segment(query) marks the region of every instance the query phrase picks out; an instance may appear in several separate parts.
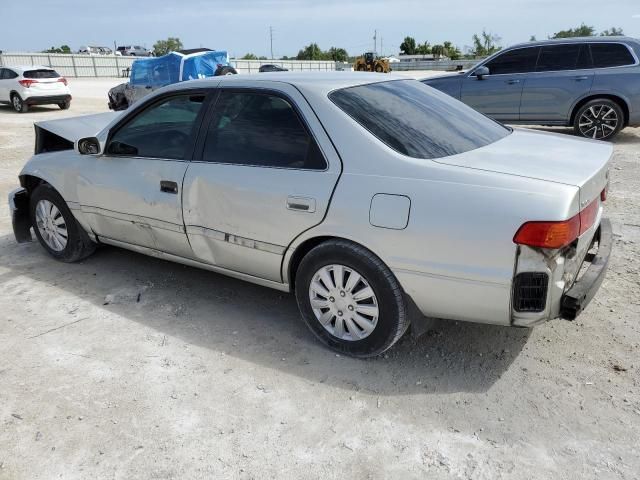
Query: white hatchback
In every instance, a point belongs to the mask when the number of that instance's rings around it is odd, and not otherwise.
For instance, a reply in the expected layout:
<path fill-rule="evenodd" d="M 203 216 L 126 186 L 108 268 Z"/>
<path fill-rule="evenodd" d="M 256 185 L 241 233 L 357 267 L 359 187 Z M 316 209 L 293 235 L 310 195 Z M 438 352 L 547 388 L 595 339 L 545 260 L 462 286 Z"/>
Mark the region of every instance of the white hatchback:
<path fill-rule="evenodd" d="M 9 104 L 18 112 L 22 113 L 27 112 L 30 105 L 57 104 L 62 110 L 70 108 L 72 96 L 66 79 L 49 67 L 39 66 L 13 66 L 0 68 L 0 103 Z"/>

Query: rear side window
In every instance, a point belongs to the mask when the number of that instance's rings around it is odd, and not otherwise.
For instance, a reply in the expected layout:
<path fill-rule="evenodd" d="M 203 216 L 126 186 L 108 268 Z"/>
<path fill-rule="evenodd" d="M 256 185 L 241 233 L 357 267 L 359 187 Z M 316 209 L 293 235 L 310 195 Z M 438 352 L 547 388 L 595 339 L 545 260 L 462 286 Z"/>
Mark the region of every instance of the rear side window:
<path fill-rule="evenodd" d="M 490 75 L 507 74 L 513 74 L 533 72 L 535 68 L 540 47 L 530 47 L 513 50 L 503 53 L 486 64 L 490 71 Z"/>
<path fill-rule="evenodd" d="M 595 68 L 603 68 L 632 65 L 636 62 L 628 47 L 622 44 L 612 43 L 591 43 L 591 51 Z"/>
<path fill-rule="evenodd" d="M 290 103 L 282 97 L 262 93 L 222 91 L 215 108 L 217 113 L 208 128 L 202 159 L 209 162 L 269 167 L 324 170 L 326 163 L 314 139 L 307 131 L 297 113 Z"/>
<path fill-rule="evenodd" d="M 439 158 L 462 153 L 482 147 L 502 139 L 511 131 L 460 102 L 419 82 L 410 80 L 384 82 L 347 88 L 332 92 L 329 97 L 336 105 L 385 144 L 400 153 L 415 158 L 430 159 Z"/>
<path fill-rule="evenodd" d="M 107 147 L 107 153 L 114 155 L 174 159 L 185 159 L 186 151 L 194 132 L 194 128 L 205 97 L 201 95 L 181 95 L 168 98 L 144 110 L 115 132 Z"/>
<path fill-rule="evenodd" d="M 565 45 L 555 45 L 542 47 L 537 64 L 536 71 L 542 72 L 547 71 L 556 71 L 582 69 L 591 67 L 591 60 L 589 56 L 589 49 L 588 45 L 574 44 L 567 44 Z"/>
<path fill-rule="evenodd" d="M 23 75 L 25 78 L 34 79 L 42 79 L 59 78 L 60 76 L 56 71 L 48 69 L 38 69 L 36 70 L 29 70 L 24 72 Z"/>

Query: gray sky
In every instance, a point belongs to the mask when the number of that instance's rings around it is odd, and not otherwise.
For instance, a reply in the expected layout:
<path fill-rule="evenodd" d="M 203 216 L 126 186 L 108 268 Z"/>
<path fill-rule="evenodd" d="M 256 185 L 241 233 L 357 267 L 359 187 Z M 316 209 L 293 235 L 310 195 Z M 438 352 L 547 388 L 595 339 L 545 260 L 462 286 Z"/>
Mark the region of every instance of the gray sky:
<path fill-rule="evenodd" d="M 88 0 L 3 0 L 0 34 L 0 51 L 38 51 L 54 45 L 68 44 L 74 51 L 83 44 L 113 46 L 113 42 L 141 44 L 151 47 L 156 40 L 177 35 L 188 49 L 201 46 L 228 50 L 230 54 L 241 56 L 248 52 L 269 56 L 269 25 L 274 27 L 274 52 L 276 56 L 295 55 L 301 47 L 315 41 L 324 49 L 334 46 L 346 48 L 350 55 L 373 49 L 374 28 L 383 40 L 383 54 L 396 53 L 405 35 L 413 36 L 419 43 L 428 40 L 432 45 L 448 39 L 461 48 L 471 44 L 471 35 L 485 28 L 501 37 L 502 46 L 528 40 L 532 34 L 541 39 L 559 30 L 576 26 L 582 22 L 595 26 L 598 31 L 613 27 L 622 27 L 627 35 L 640 37 L 640 0 L 399 0 L 393 1 L 371 0 L 238 0 L 214 1 L 188 0 L 112 0 L 96 2 Z"/>

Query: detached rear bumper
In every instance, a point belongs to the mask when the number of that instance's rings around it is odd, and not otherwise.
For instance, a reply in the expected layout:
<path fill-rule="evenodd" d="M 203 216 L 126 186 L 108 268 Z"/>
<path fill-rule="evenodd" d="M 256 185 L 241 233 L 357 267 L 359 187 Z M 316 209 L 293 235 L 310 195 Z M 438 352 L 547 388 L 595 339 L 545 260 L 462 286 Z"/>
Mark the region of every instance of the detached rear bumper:
<path fill-rule="evenodd" d="M 31 224 L 29 212 L 29 198 L 27 192 L 24 188 L 18 188 L 10 192 L 8 200 L 14 233 L 17 242 L 20 243 L 28 242 L 32 241 L 31 231 L 30 233 Z"/>
<path fill-rule="evenodd" d="M 585 272 L 578 278 L 570 289 L 563 295 L 561 303 L 560 316 L 565 319 L 570 320 L 574 320 L 586 307 L 597 292 L 605 277 L 612 248 L 612 230 L 610 221 L 603 218 L 599 227 L 598 252 L 591 258 L 585 259 L 585 262 L 590 260 L 590 264 Z"/>

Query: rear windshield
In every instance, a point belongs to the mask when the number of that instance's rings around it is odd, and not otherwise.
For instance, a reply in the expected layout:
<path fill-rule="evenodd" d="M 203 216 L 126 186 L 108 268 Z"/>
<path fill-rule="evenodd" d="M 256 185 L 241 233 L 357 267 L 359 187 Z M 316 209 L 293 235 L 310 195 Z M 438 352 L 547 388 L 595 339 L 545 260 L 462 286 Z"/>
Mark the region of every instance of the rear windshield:
<path fill-rule="evenodd" d="M 32 70 L 26 71 L 22 74 L 25 78 L 36 79 L 40 79 L 57 78 L 61 76 L 55 71 L 47 69 L 39 69 L 37 70 Z"/>
<path fill-rule="evenodd" d="M 398 80 L 346 88 L 332 92 L 329 97 L 336 105 L 388 146 L 400 153 L 415 158 L 430 159 L 439 158 L 462 153 L 482 147 L 499 140 L 510 134 L 510 130 L 449 96 L 413 80 Z"/>

